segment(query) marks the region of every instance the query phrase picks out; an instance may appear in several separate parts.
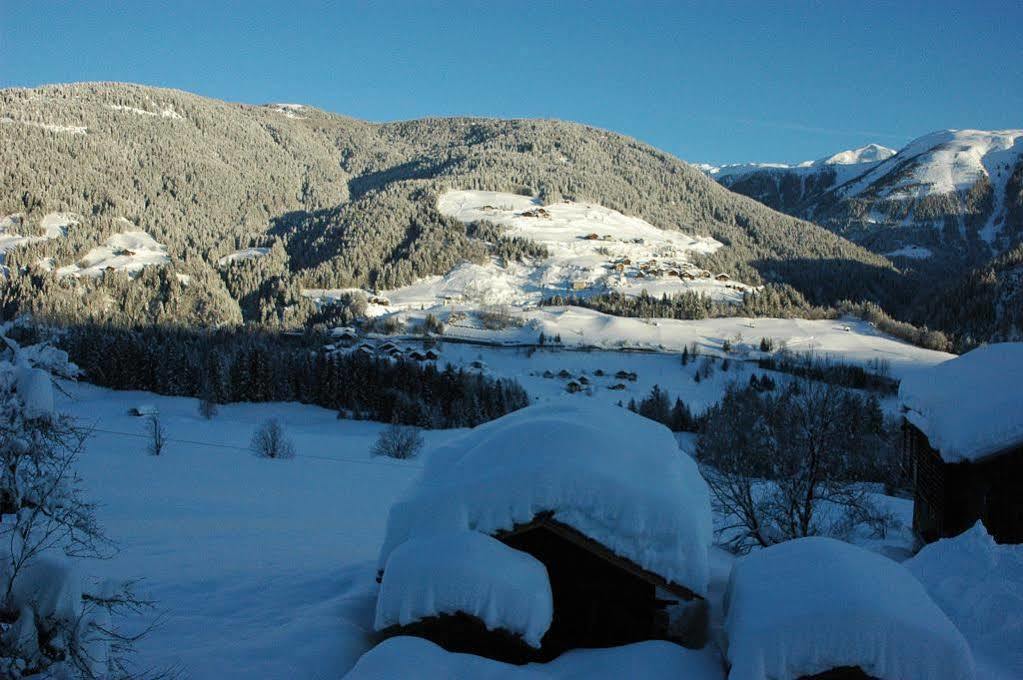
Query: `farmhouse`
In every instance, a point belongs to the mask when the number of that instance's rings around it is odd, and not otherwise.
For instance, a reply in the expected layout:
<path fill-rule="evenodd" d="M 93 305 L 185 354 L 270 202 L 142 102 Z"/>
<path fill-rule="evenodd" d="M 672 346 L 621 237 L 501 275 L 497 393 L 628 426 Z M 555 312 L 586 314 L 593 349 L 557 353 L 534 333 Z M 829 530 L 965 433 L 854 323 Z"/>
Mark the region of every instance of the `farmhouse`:
<path fill-rule="evenodd" d="M 900 387 L 900 401 L 904 418 L 904 454 L 914 478 L 914 530 L 926 542 L 960 534 L 981 519 L 997 542 L 1023 544 L 1023 447 L 1023 343 L 991 344 L 906 378 Z"/>
<path fill-rule="evenodd" d="M 732 680 L 865 680 L 869 678 L 912 680 L 971 680 L 975 677 L 973 658 L 967 641 L 906 567 L 877 553 L 830 538 L 810 537 L 784 542 L 750 554 L 739 560 L 733 569 L 725 599 L 726 658 Z"/>
<path fill-rule="evenodd" d="M 675 623 L 679 639 L 699 646 L 705 637 L 709 547 L 712 535 L 708 489 L 692 459 L 677 454 L 677 446 L 668 429 L 619 407 L 564 403 L 529 407 L 479 427 L 430 455 L 419 482 L 392 508 L 378 565 L 381 571 L 376 628 L 388 635 L 410 634 L 424 637 L 451 651 L 466 652 L 517 663 L 549 660 L 571 648 L 612 646 L 668 636 L 668 605 L 677 604 L 684 624 Z"/>

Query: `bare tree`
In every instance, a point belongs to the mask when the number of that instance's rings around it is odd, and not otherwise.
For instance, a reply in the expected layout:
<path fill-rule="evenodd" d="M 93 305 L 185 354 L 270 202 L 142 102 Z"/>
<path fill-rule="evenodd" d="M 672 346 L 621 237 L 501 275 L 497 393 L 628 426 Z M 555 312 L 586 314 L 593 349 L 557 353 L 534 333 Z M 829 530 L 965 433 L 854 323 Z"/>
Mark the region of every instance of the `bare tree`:
<path fill-rule="evenodd" d="M 207 420 L 212 419 L 218 412 L 218 407 L 217 403 L 207 396 L 205 395 L 201 397 L 200 396 L 198 410 L 200 415 Z"/>
<path fill-rule="evenodd" d="M 167 440 L 166 431 L 162 424 L 158 414 L 153 414 L 148 417 L 146 427 L 149 438 L 148 447 L 149 453 L 154 456 L 160 456 L 165 448 Z"/>
<path fill-rule="evenodd" d="M 696 451 L 712 494 L 716 512 L 725 519 L 718 531 L 723 541 L 739 552 L 803 536 L 816 535 L 842 535 L 860 526 L 883 531 L 890 521 L 872 504 L 866 483 L 872 481 L 880 467 L 871 460 L 885 445 L 884 418 L 874 401 L 833 386 L 807 382 L 793 384 L 779 395 L 760 393 L 753 389 L 730 387 L 721 403 L 710 410 Z"/>
<path fill-rule="evenodd" d="M 419 428 L 393 423 L 381 432 L 372 449 L 372 454 L 376 456 L 385 456 L 398 459 L 406 459 L 414 457 L 419 453 L 425 443 Z"/>
<path fill-rule="evenodd" d="M 257 456 L 268 458 L 294 458 L 295 452 L 293 444 L 284 431 L 283 424 L 277 419 L 270 419 L 265 421 L 254 434 L 251 443 L 251 448 Z"/>

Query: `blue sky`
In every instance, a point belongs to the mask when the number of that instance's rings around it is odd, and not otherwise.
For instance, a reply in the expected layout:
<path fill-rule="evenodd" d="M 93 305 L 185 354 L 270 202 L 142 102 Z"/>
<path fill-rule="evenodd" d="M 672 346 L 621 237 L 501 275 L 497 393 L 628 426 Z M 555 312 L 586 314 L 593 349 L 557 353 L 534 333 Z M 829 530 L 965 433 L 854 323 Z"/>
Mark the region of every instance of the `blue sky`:
<path fill-rule="evenodd" d="M 562 118 L 627 133 L 693 162 L 798 161 L 873 142 L 899 147 L 915 136 L 944 127 L 1007 128 L 1023 125 L 1023 2 L 737 2 L 404 2 L 208 1 L 146 2 L 0 0 L 0 87 L 87 80 L 116 80 L 175 87 L 230 101 L 303 103 L 361 118 L 380 121 L 439 115 Z"/>

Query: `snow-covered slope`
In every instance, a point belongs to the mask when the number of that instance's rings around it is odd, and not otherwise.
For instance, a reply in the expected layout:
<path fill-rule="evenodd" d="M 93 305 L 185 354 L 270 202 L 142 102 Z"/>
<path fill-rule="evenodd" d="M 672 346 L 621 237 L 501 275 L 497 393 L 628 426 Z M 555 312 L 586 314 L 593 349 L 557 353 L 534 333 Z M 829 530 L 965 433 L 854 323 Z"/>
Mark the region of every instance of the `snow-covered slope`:
<path fill-rule="evenodd" d="M 936 131 L 914 140 L 897 152 L 874 145 L 840 153 L 819 161 L 795 165 L 749 164 L 706 169 L 707 173 L 732 190 L 754 198 L 784 212 L 812 220 L 895 258 L 920 259 L 912 246 L 948 245 L 948 252 L 963 251 L 965 243 L 987 255 L 1002 252 L 1023 237 L 1023 129 L 988 131 L 964 129 Z"/>
<path fill-rule="evenodd" d="M 132 274 L 138 274 L 145 266 L 167 265 L 170 261 L 166 246 L 160 244 L 147 232 L 134 230 L 115 234 L 109 237 L 103 245 L 93 248 L 78 262 L 58 268 L 55 272 L 61 276 L 100 276 L 106 271 L 122 271 Z"/>

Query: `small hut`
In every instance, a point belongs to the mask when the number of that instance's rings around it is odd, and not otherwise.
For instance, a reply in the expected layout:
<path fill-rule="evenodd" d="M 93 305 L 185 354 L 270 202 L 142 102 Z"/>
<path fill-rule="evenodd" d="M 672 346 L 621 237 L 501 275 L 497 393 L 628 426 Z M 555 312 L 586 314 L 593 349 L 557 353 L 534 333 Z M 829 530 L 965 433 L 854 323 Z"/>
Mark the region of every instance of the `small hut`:
<path fill-rule="evenodd" d="M 650 639 L 668 639 L 668 606 L 677 605 L 679 638 L 698 647 L 705 638 L 709 548 L 712 536 L 708 489 L 692 459 L 678 454 L 676 441 L 666 428 L 619 407 L 567 402 L 526 408 L 477 428 L 428 457 L 421 481 L 391 509 L 380 563 L 382 588 L 378 604 L 377 628 L 389 635 L 408 634 L 423 636 L 445 648 L 518 663 L 549 660 L 572 648 L 614 646 Z M 542 618 L 527 599 L 508 597 L 516 606 L 479 601 L 512 587 L 506 576 L 514 569 L 535 572 L 526 562 L 542 564 L 552 598 L 551 618 L 541 629 L 524 623 Z M 407 564 L 430 560 L 429 585 L 403 575 Z M 461 548 L 405 547 L 442 536 L 460 544 Z M 483 560 L 468 557 L 464 533 L 480 534 L 473 550 L 493 556 Z M 453 590 L 469 590 L 470 602 L 439 594 Z M 432 605 L 422 611 L 410 604 L 421 600 Z M 407 584 L 395 595 L 392 581 Z M 394 611 L 408 614 L 396 622 Z M 424 557 L 408 559 L 408 550 Z"/>
<path fill-rule="evenodd" d="M 1023 544 L 1023 425 L 1023 343 L 991 344 L 905 378 L 899 392 L 904 419 L 903 452 L 914 481 L 913 529 L 925 543 L 960 534 L 981 519 L 997 542 Z"/>
<path fill-rule="evenodd" d="M 582 391 L 582 385 L 574 380 L 567 383 L 566 387 L 566 391 L 570 393 L 578 393 Z"/>
<path fill-rule="evenodd" d="M 732 680 L 860 680 L 869 678 L 911 680 L 974 680 L 972 651 L 960 632 L 930 597 L 922 585 L 905 567 L 882 555 L 831 538 L 811 537 L 788 541 L 747 555 L 734 566 L 725 599 L 726 659 Z"/>

